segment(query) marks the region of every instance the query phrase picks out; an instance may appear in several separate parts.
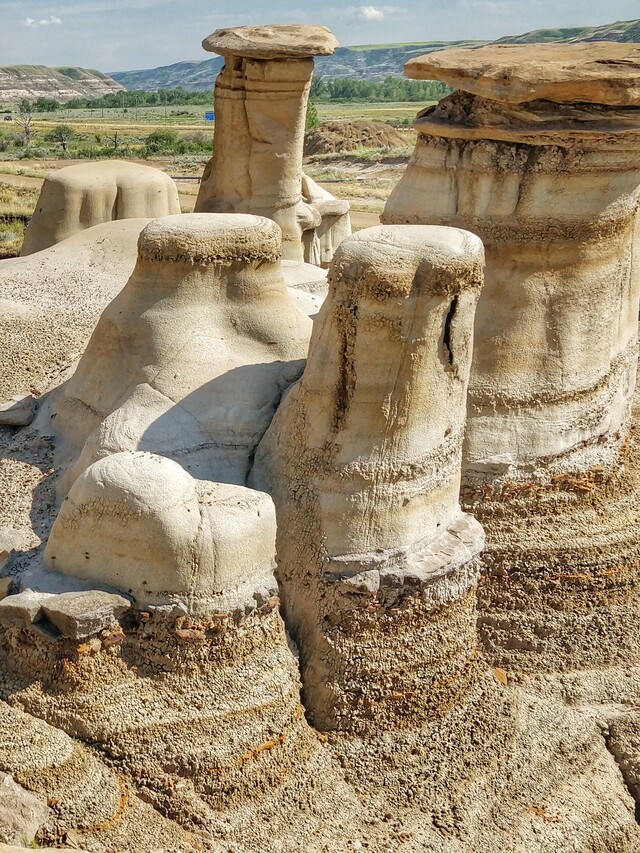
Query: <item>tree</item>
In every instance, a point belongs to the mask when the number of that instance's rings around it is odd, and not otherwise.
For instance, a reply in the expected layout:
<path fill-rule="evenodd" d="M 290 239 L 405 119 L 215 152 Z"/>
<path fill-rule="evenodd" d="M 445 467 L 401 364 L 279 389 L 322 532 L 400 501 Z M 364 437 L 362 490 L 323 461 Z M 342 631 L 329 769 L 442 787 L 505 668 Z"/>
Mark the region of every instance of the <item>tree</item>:
<path fill-rule="evenodd" d="M 317 126 L 320 122 L 317 109 L 315 104 L 313 101 L 309 101 L 307 108 L 306 116 L 305 129 L 309 130 Z"/>
<path fill-rule="evenodd" d="M 14 115 L 14 119 L 21 127 L 23 132 L 25 147 L 29 147 L 30 146 L 32 134 L 31 125 L 33 118 L 33 105 L 26 99 L 22 99 L 17 106 Z"/>
<path fill-rule="evenodd" d="M 59 102 L 51 98 L 43 97 L 41 96 L 36 99 L 35 104 L 34 111 L 39 113 L 44 112 L 54 112 L 60 108 Z"/>
<path fill-rule="evenodd" d="M 183 153 L 184 146 L 178 134 L 173 129 L 158 129 L 145 138 L 145 152 L 147 156 L 157 154 Z"/>
<path fill-rule="evenodd" d="M 46 135 L 45 139 L 48 141 L 56 142 L 60 143 L 64 154 L 66 154 L 68 141 L 75 136 L 75 131 L 69 125 L 61 124 L 55 127 Z"/>

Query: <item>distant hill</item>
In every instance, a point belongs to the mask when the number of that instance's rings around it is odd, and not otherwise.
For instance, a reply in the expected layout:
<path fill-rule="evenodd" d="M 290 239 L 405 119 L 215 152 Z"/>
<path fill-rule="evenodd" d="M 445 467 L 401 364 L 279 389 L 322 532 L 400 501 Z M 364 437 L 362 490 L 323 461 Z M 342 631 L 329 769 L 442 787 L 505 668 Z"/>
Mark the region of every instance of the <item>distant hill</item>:
<path fill-rule="evenodd" d="M 640 42 L 640 19 L 629 21 L 617 22 L 600 26 L 556 29 L 543 29 L 531 31 L 518 36 L 504 37 L 494 43 L 507 43 L 511 44 L 560 42 L 567 43 L 601 41 L 630 42 Z"/>
<path fill-rule="evenodd" d="M 431 41 L 406 44 L 369 45 L 338 48 L 331 57 L 317 57 L 315 74 L 324 77 L 345 77 L 378 80 L 390 75 L 402 75 L 404 63 L 416 56 L 450 47 L 473 47 L 488 43 L 480 41 Z M 216 76 L 223 64 L 223 58 L 217 56 L 210 59 L 187 61 L 152 69 L 123 72 L 113 72 L 109 75 L 128 90 L 137 89 L 153 91 L 159 88 L 174 88 L 180 86 L 188 91 L 203 91 L 211 89 Z M 597 26 L 561 29 L 537 30 L 519 35 L 500 38 L 493 43 L 514 43 L 601 41 L 640 42 L 640 19 Z"/>
<path fill-rule="evenodd" d="M 14 65 L 10 66 L 0 66 L 0 103 L 6 104 L 19 102 L 23 98 L 33 100 L 39 97 L 49 97 L 61 102 L 83 97 L 100 97 L 106 94 L 123 90 L 124 86 L 97 70 L 74 67 L 61 67 L 55 68 L 39 65 Z"/>

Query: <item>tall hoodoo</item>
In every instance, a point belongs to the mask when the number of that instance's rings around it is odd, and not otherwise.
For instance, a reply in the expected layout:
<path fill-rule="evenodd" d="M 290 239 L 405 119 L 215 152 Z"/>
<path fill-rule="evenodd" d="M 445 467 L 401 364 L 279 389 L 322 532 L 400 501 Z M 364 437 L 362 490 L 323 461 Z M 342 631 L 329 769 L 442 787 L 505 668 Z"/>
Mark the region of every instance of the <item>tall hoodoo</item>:
<path fill-rule="evenodd" d="M 475 589 L 483 531 L 474 520 L 460 512 L 458 498 L 461 447 L 471 353 L 474 310 L 482 280 L 483 251 L 479 239 L 461 230 L 418 227 L 380 227 L 363 230 L 340 246 L 329 271 L 330 291 L 315 324 L 306 372 L 281 407 L 258 450 L 252 477 L 256 484 L 273 492 L 278 518 L 277 561 L 286 618 L 300 649 L 306 703 L 318 728 L 359 730 L 380 716 L 426 716 L 448 701 L 445 685 L 471 677 L 475 640 Z"/>
<path fill-rule="evenodd" d="M 640 48 L 632 45 L 602 43 L 585 45 L 490 46 L 474 50 L 450 50 L 411 60 L 404 69 L 410 78 L 442 80 L 461 89 L 417 116 L 418 142 L 407 172 L 388 200 L 383 221 L 453 225 L 471 230 L 483 239 L 487 255 L 485 286 L 477 311 L 463 468 L 463 492 L 485 524 L 495 576 L 491 584 L 487 643 L 508 646 L 507 662 L 531 651 L 547 653 L 547 664 L 555 666 L 568 639 L 575 664 L 590 659 L 585 641 L 594 613 L 587 614 L 606 587 L 615 598 L 627 597 L 635 584 L 638 518 L 631 512 L 634 484 L 617 482 L 629 430 L 638 351 L 637 322 L 640 279 L 638 208 L 640 193 Z M 586 573 L 567 626 L 562 626 L 564 606 L 556 606 L 553 576 L 576 572 Z M 520 571 L 535 576 L 540 586 L 526 594 Z M 605 657 L 619 655 L 618 638 L 599 647 Z M 613 509 L 612 490 L 623 504 Z M 629 572 L 612 571 L 625 564 Z M 542 607 L 543 613 L 522 612 Z"/>
<path fill-rule="evenodd" d="M 203 48 L 224 56 L 225 64 L 215 83 L 215 117 L 214 154 L 205 171 L 196 205 L 196 211 L 252 213 L 274 219 L 283 231 L 283 259 L 318 263 L 326 261 L 327 247 L 332 248 L 350 233 L 348 203 L 318 195 L 307 188 L 302 170 L 302 163 L 306 110 L 313 69 L 313 55 L 331 55 L 339 44 L 329 29 L 318 26 L 283 26 L 219 29 L 203 41 Z"/>

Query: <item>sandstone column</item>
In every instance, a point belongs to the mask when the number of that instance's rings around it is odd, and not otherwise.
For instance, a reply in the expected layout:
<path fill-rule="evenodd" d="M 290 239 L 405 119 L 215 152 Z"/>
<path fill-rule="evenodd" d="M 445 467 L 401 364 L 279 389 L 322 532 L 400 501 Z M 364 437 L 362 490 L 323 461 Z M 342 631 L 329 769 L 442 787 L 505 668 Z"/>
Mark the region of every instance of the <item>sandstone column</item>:
<path fill-rule="evenodd" d="M 531 651 L 552 666 L 561 665 L 568 653 L 574 662 L 621 658 L 630 639 L 624 634 L 638 616 L 634 605 L 638 559 L 635 487 L 629 481 L 633 459 L 625 458 L 638 356 L 637 324 L 640 277 L 637 216 L 640 180 L 640 50 L 633 45 L 600 43 L 587 45 L 496 46 L 431 54 L 407 63 L 407 76 L 442 80 L 461 89 L 417 116 L 418 143 L 406 173 L 388 201 L 383 218 L 385 222 L 430 223 L 466 227 L 484 239 L 487 255 L 486 284 L 478 306 L 463 467 L 463 495 L 486 526 L 491 580 L 486 586 L 486 642 L 510 649 L 505 660 L 510 663 Z M 597 644 L 590 632 L 602 620 L 609 625 Z"/>
<path fill-rule="evenodd" d="M 277 563 L 287 622 L 300 648 L 305 703 L 317 728 L 359 731 L 373 720 L 426 716 L 450 702 L 452 686 L 464 692 L 472 676 L 475 641 L 475 589 L 482 532 L 474 520 L 460 512 L 458 502 L 460 460 L 475 305 L 482 280 L 483 253 L 479 239 L 461 230 L 417 227 L 377 227 L 360 232 L 340 245 L 329 272 L 330 291 L 314 326 L 307 368 L 300 382 L 283 403 L 256 454 L 253 482 L 273 494 L 278 518 Z"/>
<path fill-rule="evenodd" d="M 330 31 L 319 26 L 273 26 L 269 27 L 244 27 L 216 31 L 202 42 L 205 49 L 224 56 L 225 64 L 215 83 L 215 116 L 214 154 L 205 171 L 196 206 L 196 211 L 253 213 L 274 219 L 283 231 L 283 259 L 290 260 L 305 260 L 304 234 L 322 225 L 323 217 L 318 206 L 303 196 L 302 160 L 306 111 L 315 55 L 330 55 L 339 44 Z M 349 206 L 339 214 L 343 219 Z"/>

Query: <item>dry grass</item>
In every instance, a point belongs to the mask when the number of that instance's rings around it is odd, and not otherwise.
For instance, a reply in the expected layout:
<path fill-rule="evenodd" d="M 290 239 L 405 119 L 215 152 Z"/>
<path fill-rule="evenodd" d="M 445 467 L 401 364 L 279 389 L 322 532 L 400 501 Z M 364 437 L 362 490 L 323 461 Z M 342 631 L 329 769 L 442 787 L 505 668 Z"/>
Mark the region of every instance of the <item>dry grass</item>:
<path fill-rule="evenodd" d="M 39 193 L 39 189 L 37 188 L 18 186 L 0 181 L 0 219 L 5 219 L 9 217 L 29 217 L 33 212 Z"/>
<path fill-rule="evenodd" d="M 39 193 L 39 188 L 16 186 L 0 181 L 0 259 L 17 256 L 23 242 L 27 218 L 32 215 Z"/>
<path fill-rule="evenodd" d="M 0 259 L 8 258 L 17 256 L 21 248 L 24 239 L 25 223 L 19 221 L 5 222 L 0 221 Z"/>

